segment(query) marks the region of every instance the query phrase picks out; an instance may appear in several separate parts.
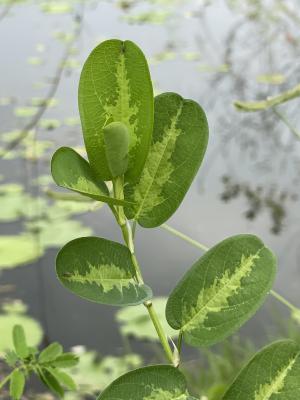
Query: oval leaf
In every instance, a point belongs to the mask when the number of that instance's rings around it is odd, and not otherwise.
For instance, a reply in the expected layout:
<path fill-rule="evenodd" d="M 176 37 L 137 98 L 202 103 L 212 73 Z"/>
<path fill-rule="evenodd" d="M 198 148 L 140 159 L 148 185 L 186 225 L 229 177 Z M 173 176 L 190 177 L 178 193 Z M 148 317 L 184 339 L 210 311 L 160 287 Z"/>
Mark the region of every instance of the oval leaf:
<path fill-rule="evenodd" d="M 155 227 L 160 225 L 168 219 L 178 208 L 189 188 L 200 166 L 206 150 L 208 139 L 208 126 L 205 114 L 201 107 L 195 102 L 191 100 L 186 100 L 174 93 L 165 93 L 155 97 L 155 107 L 154 130 L 152 144 L 139 182 L 134 185 L 126 185 L 125 198 L 136 204 L 126 210 L 127 217 L 136 220 L 144 227 Z"/>
<path fill-rule="evenodd" d="M 60 355 L 62 354 L 63 350 L 62 346 L 59 343 L 55 342 L 53 343 L 52 343 L 48 346 L 40 353 L 39 358 L 39 363 L 45 363 L 54 360 Z"/>
<path fill-rule="evenodd" d="M 106 157 L 112 177 L 123 176 L 127 170 L 128 166 L 129 136 L 128 128 L 123 123 L 117 122 L 112 122 L 106 126 L 103 130 Z"/>
<path fill-rule="evenodd" d="M 63 353 L 63 354 L 59 356 L 54 360 L 51 362 L 51 366 L 61 368 L 69 368 L 77 365 L 79 361 L 79 360 L 78 356 L 72 353 Z"/>
<path fill-rule="evenodd" d="M 20 358 L 25 359 L 29 354 L 29 350 L 26 341 L 25 333 L 23 327 L 20 325 L 15 325 L 13 328 L 13 342 L 16 353 Z"/>
<path fill-rule="evenodd" d="M 49 368 L 49 370 L 52 374 L 63 387 L 65 387 L 70 390 L 75 391 L 77 388 L 77 386 L 72 377 L 68 374 L 61 370 L 54 368 Z"/>
<path fill-rule="evenodd" d="M 79 86 L 79 108 L 85 144 L 90 164 L 100 178 L 104 180 L 112 180 L 112 175 L 105 156 L 105 148 L 103 138 L 103 127 L 109 122 L 121 122 L 127 126 L 130 138 L 129 167 L 126 175 L 128 180 L 135 180 L 140 174 L 144 164 L 149 148 L 153 126 L 153 90 L 147 63 L 142 51 L 131 41 L 109 40 L 102 43 L 93 50 L 85 63 L 81 74 Z"/>
<path fill-rule="evenodd" d="M 39 374 L 40 378 L 44 384 L 60 398 L 64 398 L 64 392 L 63 388 L 57 379 L 52 373 L 50 369 L 44 368 L 39 368 Z"/>
<path fill-rule="evenodd" d="M 124 400 L 189 400 L 190 398 L 187 392 L 186 382 L 184 377 L 180 371 L 172 366 L 164 365 L 156 365 L 135 370 L 125 374 L 113 382 L 98 398 L 98 400 L 111 400 L 113 399 Z"/>
<path fill-rule="evenodd" d="M 21 399 L 24 390 L 25 382 L 25 378 L 24 374 L 20 371 L 18 370 L 14 370 L 11 376 L 10 381 L 10 395 L 13 400 L 17 400 Z"/>
<path fill-rule="evenodd" d="M 77 295 L 84 298 L 98 303 L 114 305 L 132 305 L 139 304 L 151 298 L 152 294 L 151 290 L 148 286 L 137 284 L 134 278 L 135 272 L 130 253 L 126 246 L 102 238 L 92 237 L 86 237 L 73 240 L 63 247 L 58 254 L 56 262 L 56 269 L 58 277 L 62 284 Z"/>
<path fill-rule="evenodd" d="M 225 239 L 202 256 L 185 275 L 171 294 L 167 302 L 166 315 L 168 322 L 173 328 L 182 330 L 185 342 L 193 346 L 209 346 L 222 340 L 234 332 L 258 310 L 272 286 L 276 270 L 276 260 L 273 254 L 263 243 L 260 239 L 252 235 L 238 235 Z"/>
<path fill-rule="evenodd" d="M 87 161 L 71 148 L 67 147 L 61 147 L 53 155 L 51 163 L 51 172 L 54 180 L 57 185 L 71 190 L 99 201 L 105 202 L 109 204 L 124 205 L 129 204 L 121 200 L 115 199 L 109 196 L 109 192 L 106 184 L 98 179 Z"/>
<path fill-rule="evenodd" d="M 295 400 L 300 398 L 300 349 L 299 345 L 289 340 L 283 340 L 274 343 L 266 347 L 256 354 L 246 367 L 242 370 L 224 396 L 222 400 L 235 400 L 238 398 L 245 400 Z"/>

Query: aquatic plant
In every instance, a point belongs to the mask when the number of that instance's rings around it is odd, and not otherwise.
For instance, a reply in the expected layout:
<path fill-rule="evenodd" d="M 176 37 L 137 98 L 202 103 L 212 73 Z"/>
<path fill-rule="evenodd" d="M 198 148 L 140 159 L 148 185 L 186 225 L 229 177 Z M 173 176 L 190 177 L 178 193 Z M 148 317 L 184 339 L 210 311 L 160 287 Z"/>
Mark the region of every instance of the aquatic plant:
<path fill-rule="evenodd" d="M 193 241 L 164 224 L 181 204 L 203 160 L 208 141 L 208 125 L 205 113 L 200 105 L 175 93 L 164 93 L 154 98 L 147 62 L 141 50 L 131 41 L 110 40 L 103 42 L 92 51 L 82 70 L 79 86 L 79 109 L 88 161 L 71 148 L 63 147 L 56 151 L 51 162 L 52 176 L 57 185 L 108 205 L 123 235 L 124 244 L 98 237 L 80 237 L 66 244 L 57 255 L 56 266 L 57 277 L 66 288 L 82 298 L 101 304 L 120 306 L 144 305 L 162 346 L 168 364 L 153 365 L 128 372 L 115 380 L 101 393 L 98 399 L 191 400 L 196 399 L 189 394 L 186 379 L 180 369 L 182 356 L 182 343 L 199 348 L 204 348 L 223 341 L 235 332 L 256 313 L 271 291 L 276 272 L 277 262 L 275 255 L 257 236 L 246 234 L 235 235 L 222 241 L 207 251 L 188 271 L 168 297 L 165 312 L 167 322 L 177 334 L 168 337 L 154 306 L 152 289 L 144 282 L 142 270 L 136 256 L 134 241 L 137 224 L 144 228 L 163 227 L 183 238 Z M 223 396 L 223 400 L 234 400 L 239 396 L 246 400 L 268 400 L 274 395 L 283 400 L 297 397 L 300 392 L 300 349 L 298 344 L 288 339 L 271 344 L 259 352 L 241 372 Z M 64 392 L 58 378 L 51 388 L 59 397 Z M 272 292 L 280 300 L 288 304 L 286 300 Z M 108 182 L 112 182 L 113 191 L 109 190 Z"/>
<path fill-rule="evenodd" d="M 181 357 L 182 341 L 191 346 L 206 347 L 222 341 L 241 327 L 261 306 L 272 287 L 277 267 L 276 257 L 259 238 L 253 235 L 242 234 L 227 238 L 206 252 L 185 275 L 170 295 L 166 307 L 166 318 L 169 325 L 179 333 L 175 343 L 167 337 L 152 302 L 152 289 L 144 283 L 142 271 L 135 253 L 134 242 L 136 223 L 145 228 L 158 227 L 165 223 L 178 208 L 202 162 L 208 142 L 208 125 L 204 111 L 195 101 L 185 99 L 175 93 L 165 93 L 153 98 L 152 84 L 146 60 L 140 49 L 131 41 L 108 40 L 96 47 L 88 58 L 82 70 L 79 87 L 79 107 L 88 162 L 72 149 L 64 147 L 57 150 L 53 157 L 51 166 L 53 178 L 58 185 L 94 199 L 107 203 L 121 230 L 125 245 L 102 238 L 88 237 L 75 239 L 63 247 L 57 256 L 56 267 L 58 278 L 65 287 L 79 296 L 98 303 L 122 306 L 143 304 L 154 326 L 169 364 L 149 366 L 129 372 L 116 380 L 99 396 L 99 400 L 115 398 L 126 399 L 190 399 L 185 379 L 179 369 Z M 224 399 L 235 399 L 237 394 L 242 394 L 244 399 L 268 399 L 274 394 L 280 394 L 282 399 L 288 399 L 292 390 L 293 397 L 300 393 L 299 375 L 300 361 L 300 348 L 292 340 L 272 343 L 252 359 L 225 394 Z M 113 193 L 108 191 L 105 181 L 112 181 Z"/>
<path fill-rule="evenodd" d="M 0 384 L 0 389 L 4 388 L 5 384 L 9 384 L 9 392 L 10 396 L 13 400 L 22 398 L 25 387 L 26 378 L 35 373 L 45 385 L 51 390 L 60 396 L 64 395 L 63 387 L 73 390 L 76 390 L 76 385 L 71 376 L 65 372 L 65 369 L 75 366 L 78 362 L 78 358 L 74 353 L 64 353 L 62 347 L 59 343 L 54 342 L 49 345 L 40 352 L 38 351 L 37 347 L 28 345 L 24 330 L 21 325 L 14 325 L 12 333 L 14 349 L 7 352 L 5 359 L 9 367 L 12 368 L 12 372 L 4 378 Z"/>

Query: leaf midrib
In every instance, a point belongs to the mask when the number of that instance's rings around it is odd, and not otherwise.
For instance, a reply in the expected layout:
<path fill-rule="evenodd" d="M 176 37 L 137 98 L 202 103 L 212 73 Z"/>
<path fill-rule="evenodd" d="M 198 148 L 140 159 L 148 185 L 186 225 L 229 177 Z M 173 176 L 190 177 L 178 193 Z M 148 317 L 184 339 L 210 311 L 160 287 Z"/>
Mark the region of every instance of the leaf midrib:
<path fill-rule="evenodd" d="M 93 281 L 99 283 L 105 282 L 108 281 L 128 282 L 132 280 L 133 281 L 134 281 L 134 277 L 126 278 L 86 278 L 83 275 L 82 277 L 70 276 L 66 277 L 62 276 L 62 278 L 71 281 L 75 281 L 79 282 L 84 281 Z"/>
<path fill-rule="evenodd" d="M 275 380 L 270 383 L 270 388 L 264 396 L 265 397 L 261 397 L 258 392 L 259 398 L 255 393 L 255 400 L 269 400 L 272 395 L 278 393 L 278 388 L 282 385 L 283 388 L 284 386 L 284 382 L 289 372 L 292 368 L 297 358 L 300 354 L 300 352 L 298 352 L 291 360 L 287 366 L 281 371 L 279 375 L 275 377 Z"/>
<path fill-rule="evenodd" d="M 159 162 L 151 180 L 147 190 L 143 198 L 143 200 L 140 204 L 140 206 L 135 214 L 134 219 L 138 220 L 144 204 L 155 179 L 160 166 L 170 141 L 172 137 L 172 132 L 173 132 L 170 128 L 169 130 L 168 139 L 161 156 L 159 159 Z M 175 119 L 175 125 L 176 125 L 181 115 L 183 107 L 183 103 L 182 102 L 176 114 Z M 172 124 L 172 118 L 171 120 L 171 126 Z M 140 183 L 136 184 L 139 185 L 139 184 Z"/>
<path fill-rule="evenodd" d="M 203 310 L 204 309 L 208 307 L 210 302 L 211 302 L 224 291 L 225 291 L 234 279 L 238 273 L 240 269 L 241 268 L 237 268 L 237 271 L 233 273 L 229 279 L 230 279 L 227 285 L 226 284 L 213 296 L 207 301 L 191 319 L 181 327 L 181 330 L 184 331 L 186 330 L 186 327 L 190 325 L 198 316 Z M 259 253 L 266 247 L 262 246 L 255 254 L 251 255 L 254 257 L 259 255 Z"/>

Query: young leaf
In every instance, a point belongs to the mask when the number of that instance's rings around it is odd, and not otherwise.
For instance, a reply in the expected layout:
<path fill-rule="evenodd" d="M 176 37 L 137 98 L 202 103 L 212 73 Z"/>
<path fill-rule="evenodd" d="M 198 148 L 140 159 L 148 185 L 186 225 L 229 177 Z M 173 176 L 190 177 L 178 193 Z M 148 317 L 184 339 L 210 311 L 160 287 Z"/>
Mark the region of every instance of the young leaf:
<path fill-rule="evenodd" d="M 171 400 L 175 399 L 182 400 L 188 400 L 192 398 L 188 396 L 185 378 L 179 370 L 171 366 L 165 365 L 155 365 L 131 371 L 123 375 L 106 388 L 98 398 L 98 400 L 110 400 L 114 399 L 123 400 Z"/>
<path fill-rule="evenodd" d="M 38 359 L 39 363 L 44 363 L 49 362 L 55 360 L 58 356 L 62 354 L 63 350 L 62 346 L 59 343 L 55 342 L 53 343 L 52 343 L 43 350 L 40 354 Z"/>
<path fill-rule="evenodd" d="M 153 89 L 146 60 L 141 50 L 131 41 L 110 40 L 103 42 L 92 51 L 84 65 L 80 78 L 79 89 L 79 108 L 85 144 L 90 164 L 100 178 L 104 180 L 112 180 L 112 175 L 105 154 L 105 148 L 103 138 L 103 127 L 109 122 L 121 122 L 127 126 L 130 138 L 129 157 L 129 166 L 126 176 L 128 180 L 134 180 L 140 175 L 149 149 L 153 125 Z"/>
<path fill-rule="evenodd" d="M 10 350 L 5 354 L 5 360 L 7 364 L 11 367 L 14 367 L 17 361 L 18 361 L 18 357 L 16 353 L 14 351 Z"/>
<path fill-rule="evenodd" d="M 17 400 L 21 399 L 24 390 L 25 382 L 25 377 L 23 373 L 19 370 L 14 370 L 11 376 L 10 381 L 10 395 L 13 400 Z"/>
<path fill-rule="evenodd" d="M 15 325 L 13 328 L 13 342 L 16 353 L 21 359 L 25 359 L 29 354 L 29 353 L 26 341 L 25 333 L 23 327 L 20 325 Z"/>
<path fill-rule="evenodd" d="M 223 400 L 235 400 L 239 398 L 245 400 L 295 400 L 300 398 L 300 349 L 299 345 L 290 340 L 283 340 L 274 343 L 266 347 L 256 354 L 246 367 L 242 370 L 228 390 L 224 395 Z"/>
<path fill-rule="evenodd" d="M 209 346 L 222 340 L 234 332 L 255 313 L 262 304 L 272 286 L 276 270 L 276 260 L 273 254 L 263 243 L 260 239 L 252 235 L 238 235 L 226 239 L 218 244 L 202 256 L 185 275 L 171 294 L 167 302 L 166 315 L 168 322 L 173 328 L 182 331 L 185 342 L 193 346 Z"/>
<path fill-rule="evenodd" d="M 132 305 L 139 304 L 152 297 L 151 289 L 145 285 L 140 285 L 135 282 L 135 272 L 130 253 L 126 246 L 102 238 L 92 237 L 84 237 L 72 241 L 65 245 L 58 254 L 56 261 L 56 270 L 59 279 L 64 286 L 79 296 L 98 303 L 114 305 Z"/>
<path fill-rule="evenodd" d="M 165 93 L 155 97 L 155 107 L 154 130 L 152 143 L 139 183 L 125 186 L 125 199 L 132 201 L 134 205 L 126 210 L 127 218 L 136 220 L 144 227 L 149 228 L 159 226 L 169 218 L 178 208 L 189 188 L 200 166 L 206 150 L 208 139 L 208 126 L 205 114 L 201 107 L 195 102 L 191 100 L 186 100 L 174 93 Z"/>
<path fill-rule="evenodd" d="M 128 166 L 129 137 L 128 127 L 122 123 L 118 122 L 112 122 L 106 126 L 103 130 L 103 134 L 105 147 L 105 152 L 108 166 L 113 178 L 124 175 L 127 170 Z"/>
<path fill-rule="evenodd" d="M 56 368 L 49 368 L 49 369 L 52 374 L 60 383 L 63 386 L 70 390 L 76 390 L 77 388 L 77 386 L 72 377 L 68 374 L 63 371 Z"/>
<path fill-rule="evenodd" d="M 52 367 L 63 368 L 70 368 L 77 365 L 79 361 L 79 360 L 78 356 L 72 353 L 63 353 L 62 355 L 58 356 L 55 360 L 51 361 L 51 365 Z"/>
<path fill-rule="evenodd" d="M 64 391 L 62 387 L 59 382 L 49 369 L 45 368 L 39 368 L 38 371 L 40 378 L 45 385 L 52 391 L 61 398 L 64 397 Z"/>
<path fill-rule="evenodd" d="M 91 168 L 88 162 L 75 151 L 73 149 L 66 147 L 61 147 L 53 155 L 51 163 L 51 170 L 53 178 L 57 185 L 74 191 L 89 197 L 109 204 L 124 205 L 127 203 L 123 201 L 115 199 L 109 196 L 109 192 L 105 183 L 97 178 Z"/>

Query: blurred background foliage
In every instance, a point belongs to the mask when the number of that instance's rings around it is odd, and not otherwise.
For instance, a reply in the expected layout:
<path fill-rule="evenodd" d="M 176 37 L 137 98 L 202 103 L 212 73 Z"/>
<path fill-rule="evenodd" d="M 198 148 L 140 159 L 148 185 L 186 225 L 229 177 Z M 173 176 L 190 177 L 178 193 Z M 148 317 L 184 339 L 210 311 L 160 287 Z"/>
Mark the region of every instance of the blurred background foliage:
<path fill-rule="evenodd" d="M 81 390 L 67 395 L 68 399 L 80 399 L 99 392 L 111 381 L 124 372 L 150 362 L 162 361 L 159 349 L 147 317 L 139 307 L 121 309 L 110 320 L 103 308 L 80 308 L 74 298 L 61 289 L 55 279 L 54 260 L 57 249 L 75 237 L 105 233 L 119 241 L 104 208 L 99 210 L 92 201 L 58 191 L 49 174 L 49 164 L 52 152 L 62 143 L 66 141 L 84 155 L 77 106 L 77 85 L 82 64 L 89 51 L 103 39 L 115 36 L 134 40 L 145 50 L 154 79 L 156 93 L 167 90 L 177 91 L 200 102 L 207 112 L 211 130 L 210 146 L 203 168 L 182 208 L 172 220 L 174 224 L 209 244 L 239 231 L 252 231 L 262 236 L 278 254 L 280 265 L 277 287 L 299 305 L 299 235 L 300 131 L 297 99 L 255 114 L 238 112 L 233 106 L 234 100 L 260 100 L 287 90 L 300 83 L 300 10 L 297 0 L 72 0 L 65 1 L 42 0 L 0 0 L 0 42 L 1 50 L 0 81 L 0 229 L 0 358 L 11 345 L 11 331 L 14 324 L 21 324 L 33 345 L 45 345 L 53 340 L 60 340 L 80 357 L 80 364 L 71 372 Z M 290 316 L 270 300 L 267 304 L 269 315 L 266 320 L 263 314 L 237 336 L 210 350 L 189 352 L 184 367 L 193 393 L 201 399 L 218 400 L 236 373 L 257 348 L 271 338 L 292 337 L 299 341 L 299 315 Z M 165 296 L 197 254 L 181 243 L 175 250 L 173 240 L 142 232 L 140 244 L 142 256 L 150 268 L 148 274 L 157 295 Z M 51 399 L 34 380 L 26 394 L 27 399 Z M 156 298 L 160 316 L 164 318 L 165 297 Z M 0 363 L 0 378 L 6 372 L 4 363 Z M 154 247 L 162 260 L 152 254 Z M 257 325 L 263 333 L 257 338 Z M 169 328 L 170 338 L 175 333 Z"/>

